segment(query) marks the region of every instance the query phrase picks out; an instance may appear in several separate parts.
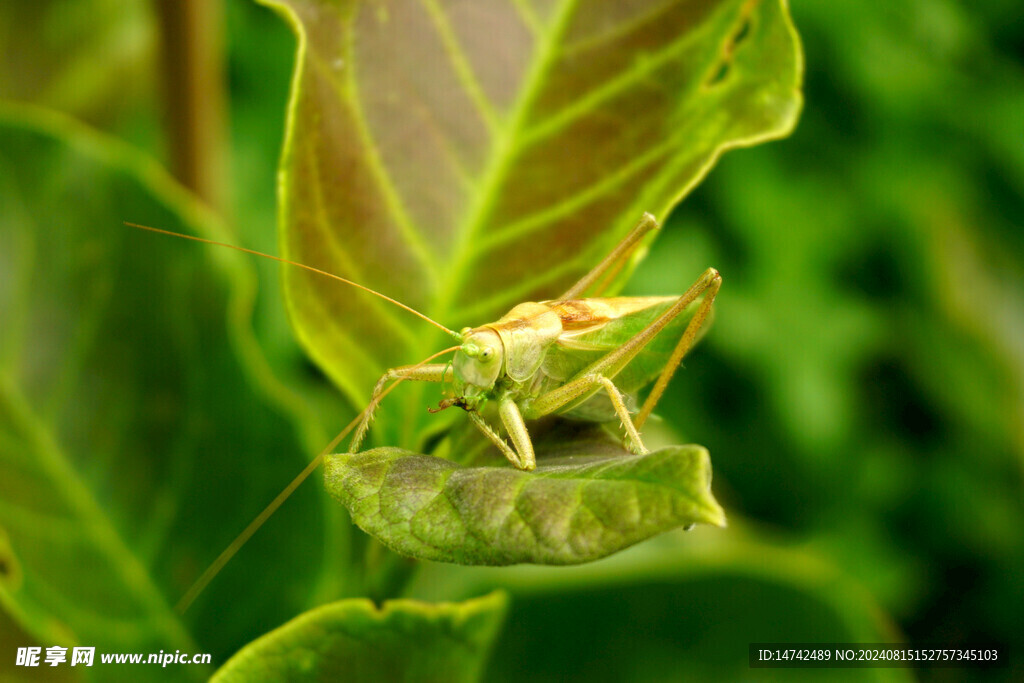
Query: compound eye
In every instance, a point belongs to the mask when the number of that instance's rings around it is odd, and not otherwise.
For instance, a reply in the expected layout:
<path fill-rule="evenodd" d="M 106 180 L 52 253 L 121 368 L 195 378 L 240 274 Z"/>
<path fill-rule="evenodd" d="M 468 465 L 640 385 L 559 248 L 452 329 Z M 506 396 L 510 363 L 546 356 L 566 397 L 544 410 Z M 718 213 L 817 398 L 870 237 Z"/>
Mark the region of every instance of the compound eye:
<path fill-rule="evenodd" d="M 493 348 L 489 347 L 485 347 L 481 352 L 480 356 L 482 360 L 489 360 L 494 354 Z"/>

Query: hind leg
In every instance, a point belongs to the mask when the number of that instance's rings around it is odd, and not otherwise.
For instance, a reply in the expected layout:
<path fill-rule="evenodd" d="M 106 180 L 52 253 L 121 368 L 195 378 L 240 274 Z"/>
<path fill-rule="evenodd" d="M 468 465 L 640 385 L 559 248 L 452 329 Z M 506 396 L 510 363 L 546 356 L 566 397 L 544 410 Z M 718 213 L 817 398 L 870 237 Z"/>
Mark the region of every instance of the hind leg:
<path fill-rule="evenodd" d="M 598 286 L 590 295 L 599 296 L 608 286 L 613 278 L 621 269 L 638 246 L 642 238 L 649 232 L 659 228 L 657 221 L 650 213 L 644 213 L 639 222 L 621 242 L 598 264 L 586 275 L 557 299 L 566 300 L 579 298 L 598 281 L 605 276 Z"/>

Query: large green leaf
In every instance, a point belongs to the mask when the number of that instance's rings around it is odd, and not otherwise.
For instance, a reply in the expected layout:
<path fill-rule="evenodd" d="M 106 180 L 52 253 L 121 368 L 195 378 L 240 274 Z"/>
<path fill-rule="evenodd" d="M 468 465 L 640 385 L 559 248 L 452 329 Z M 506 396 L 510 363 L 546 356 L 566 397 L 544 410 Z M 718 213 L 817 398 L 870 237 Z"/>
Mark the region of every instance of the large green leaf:
<path fill-rule="evenodd" d="M 0 61 L 0 98 L 52 107 L 104 128 L 115 128 L 132 136 L 148 131 L 141 117 L 150 115 L 157 89 L 152 84 L 158 32 L 151 8 L 144 3 L 124 3 L 117 0 L 85 0 L 80 2 L 4 3 L 0 6 L 0 41 L 4 46 L 4 59 Z"/>
<path fill-rule="evenodd" d="M 580 3 L 573 0 L 453 3 L 430 0 L 387 3 L 264 0 L 287 17 L 299 40 L 280 190 L 282 248 L 289 257 L 347 277 L 401 299 L 452 328 L 486 322 L 522 300 L 550 298 L 585 271 L 647 210 L 661 217 L 696 184 L 723 150 L 784 135 L 792 128 L 800 106 L 801 56 L 783 0 L 719 0 Z M 363 401 L 383 368 L 416 361 L 439 348 L 439 336 L 421 322 L 379 300 L 306 272 L 288 271 L 284 281 L 295 330 L 315 361 L 352 397 Z"/>
<path fill-rule="evenodd" d="M 211 220 L 155 164 L 131 150 L 52 113 L 0 106 L 0 546 L 0 606 L 39 643 L 95 646 L 98 652 L 208 651 L 220 655 L 252 637 L 253 616 L 273 624 L 303 608 L 317 567 L 308 554 L 322 527 L 314 488 L 302 493 L 282 518 L 291 528 L 268 529 L 250 550 L 262 556 L 241 557 L 184 623 L 168 606 L 306 459 L 292 423 L 260 388 L 273 382 L 238 360 L 237 348 L 253 349 L 244 324 L 252 293 L 244 261 L 190 244 L 132 230 L 121 223 L 126 218 L 184 232 L 212 229 Z M 257 589 L 271 582 L 281 588 L 272 592 Z M 245 599 L 248 612 L 229 609 Z"/>
<path fill-rule="evenodd" d="M 423 600 L 458 599 L 501 587 L 512 595 L 507 627 L 497 645 L 486 674 L 487 681 L 522 680 L 527 659 L 532 680 L 602 680 L 659 681 L 670 679 L 725 681 L 752 679 L 746 644 L 754 642 L 901 642 L 903 637 L 869 592 L 840 568 L 792 540 L 733 517 L 728 534 L 701 527 L 687 533 L 672 532 L 598 562 L 571 567 L 518 566 L 503 568 L 425 564 L 406 594 Z M 769 671 L 756 680 L 871 681 L 906 681 L 914 678 L 907 669 L 790 670 L 774 675 Z"/>
<path fill-rule="evenodd" d="M 724 514 L 710 492 L 710 464 L 707 451 L 699 446 L 674 446 L 638 457 L 620 450 L 615 456 L 582 454 L 540 459 L 538 469 L 530 474 L 507 466 L 465 467 L 441 458 L 414 454 L 394 448 L 382 448 L 358 454 L 332 455 L 326 462 L 327 489 L 348 507 L 355 523 L 396 551 L 416 558 L 470 564 L 503 565 L 516 563 L 575 564 L 596 560 L 671 528 L 699 523 L 724 525 Z"/>
<path fill-rule="evenodd" d="M 224 665 L 213 680 L 220 682 L 261 680 L 388 681 L 428 681 L 449 682 L 478 680 L 504 617 L 507 599 L 501 592 L 459 603 L 431 604 L 409 600 L 388 601 L 379 609 L 368 599 L 351 599 L 323 606 L 306 613 L 249 644 Z"/>

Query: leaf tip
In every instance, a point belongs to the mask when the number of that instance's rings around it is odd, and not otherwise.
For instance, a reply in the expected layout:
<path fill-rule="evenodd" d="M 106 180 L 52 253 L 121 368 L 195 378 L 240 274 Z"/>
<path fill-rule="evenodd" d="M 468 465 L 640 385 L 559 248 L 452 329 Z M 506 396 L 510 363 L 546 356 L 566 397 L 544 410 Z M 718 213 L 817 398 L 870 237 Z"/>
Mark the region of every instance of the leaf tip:
<path fill-rule="evenodd" d="M 710 499 L 708 507 L 706 521 L 710 524 L 722 528 L 726 528 L 728 525 L 727 519 L 723 508 L 712 498 Z"/>

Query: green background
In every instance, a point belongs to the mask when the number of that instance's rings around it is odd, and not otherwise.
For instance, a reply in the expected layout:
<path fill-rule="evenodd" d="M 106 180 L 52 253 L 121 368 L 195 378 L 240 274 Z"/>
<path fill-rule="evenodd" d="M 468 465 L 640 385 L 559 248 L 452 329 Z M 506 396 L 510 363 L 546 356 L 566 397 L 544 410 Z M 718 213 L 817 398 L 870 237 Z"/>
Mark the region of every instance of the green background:
<path fill-rule="evenodd" d="M 715 495 L 729 515 L 730 528 L 668 534 L 601 562 L 577 568 L 471 568 L 425 563 L 404 593 L 427 600 L 461 600 L 504 587 L 512 597 L 485 679 L 663 680 L 666 670 L 699 679 L 900 678 L 902 670 L 757 671 L 746 668 L 746 644 L 753 641 L 894 641 L 950 646 L 1001 644 L 1011 666 L 982 672 L 942 668 L 911 674 L 926 680 L 1017 679 L 1024 675 L 1023 484 L 1024 460 L 1024 71 L 1017 3 L 906 0 L 867 4 L 798 0 L 790 7 L 805 49 L 805 108 L 789 139 L 729 154 L 672 215 L 626 293 L 659 294 L 682 291 L 710 264 L 724 276 L 713 329 L 673 382 L 661 407 L 666 442 L 699 442 L 712 452 Z M 11 292 L 38 273 L 61 273 L 0 314 L 4 382 L 47 376 L 25 400 L 45 407 L 34 421 L 4 422 L 4 445 L 26 457 L 0 463 L 9 534 L 38 535 L 40 550 L 68 557 L 78 593 L 69 597 L 80 633 L 109 634 L 112 603 L 153 625 L 151 650 L 185 647 L 212 652 L 215 667 L 252 639 L 316 604 L 342 596 L 388 595 L 376 565 L 352 560 L 366 542 L 312 481 L 305 486 L 237 558 L 181 623 L 166 608 L 210 559 L 353 412 L 299 349 L 286 322 L 276 264 L 251 262 L 122 228 L 121 220 L 150 220 L 175 231 L 201 225 L 235 243 L 276 253 L 274 191 L 295 42 L 286 25 L 266 8 L 234 0 L 223 5 L 228 133 L 222 141 L 228 170 L 208 213 L 162 174 L 172 157 L 157 48 L 161 20 L 150 5 L 109 2 L 0 4 L 0 97 L 41 109 L 6 109 L 0 157 L 0 291 Z M 2 603 L 0 673 L 6 673 L 19 645 L 59 643 L 63 627 Z M 124 385 L 103 388 L 98 405 L 77 406 L 61 393 L 90 367 L 123 369 Z M 78 527 L 63 535 L 17 509 L 16 492 L 32 500 L 59 498 Z M 130 563 L 82 554 L 73 538 L 107 539 L 112 532 L 133 550 Z M 46 452 L 46 430 L 59 434 L 66 467 L 42 468 L 30 489 L 13 483 Z M 136 568 L 124 598 L 91 593 L 89 577 Z M 69 351 L 91 323 L 118 333 L 82 351 Z M 76 444 L 106 443 L 107 461 L 76 459 Z M 197 401 L 210 404 L 184 435 L 173 417 L 193 411 Z M 101 511 L 80 507 L 80 488 L 91 491 Z M 1 579 L 29 586 L 33 578 L 6 571 Z M 79 122 L 132 145 L 131 149 L 81 128 Z M 93 287 L 103 295 L 99 312 L 88 311 Z M 140 401 L 149 401 L 144 417 L 124 417 Z M 150 453 L 145 463 L 128 457 L 132 448 Z M 182 678 L 182 669 L 145 673 Z"/>

